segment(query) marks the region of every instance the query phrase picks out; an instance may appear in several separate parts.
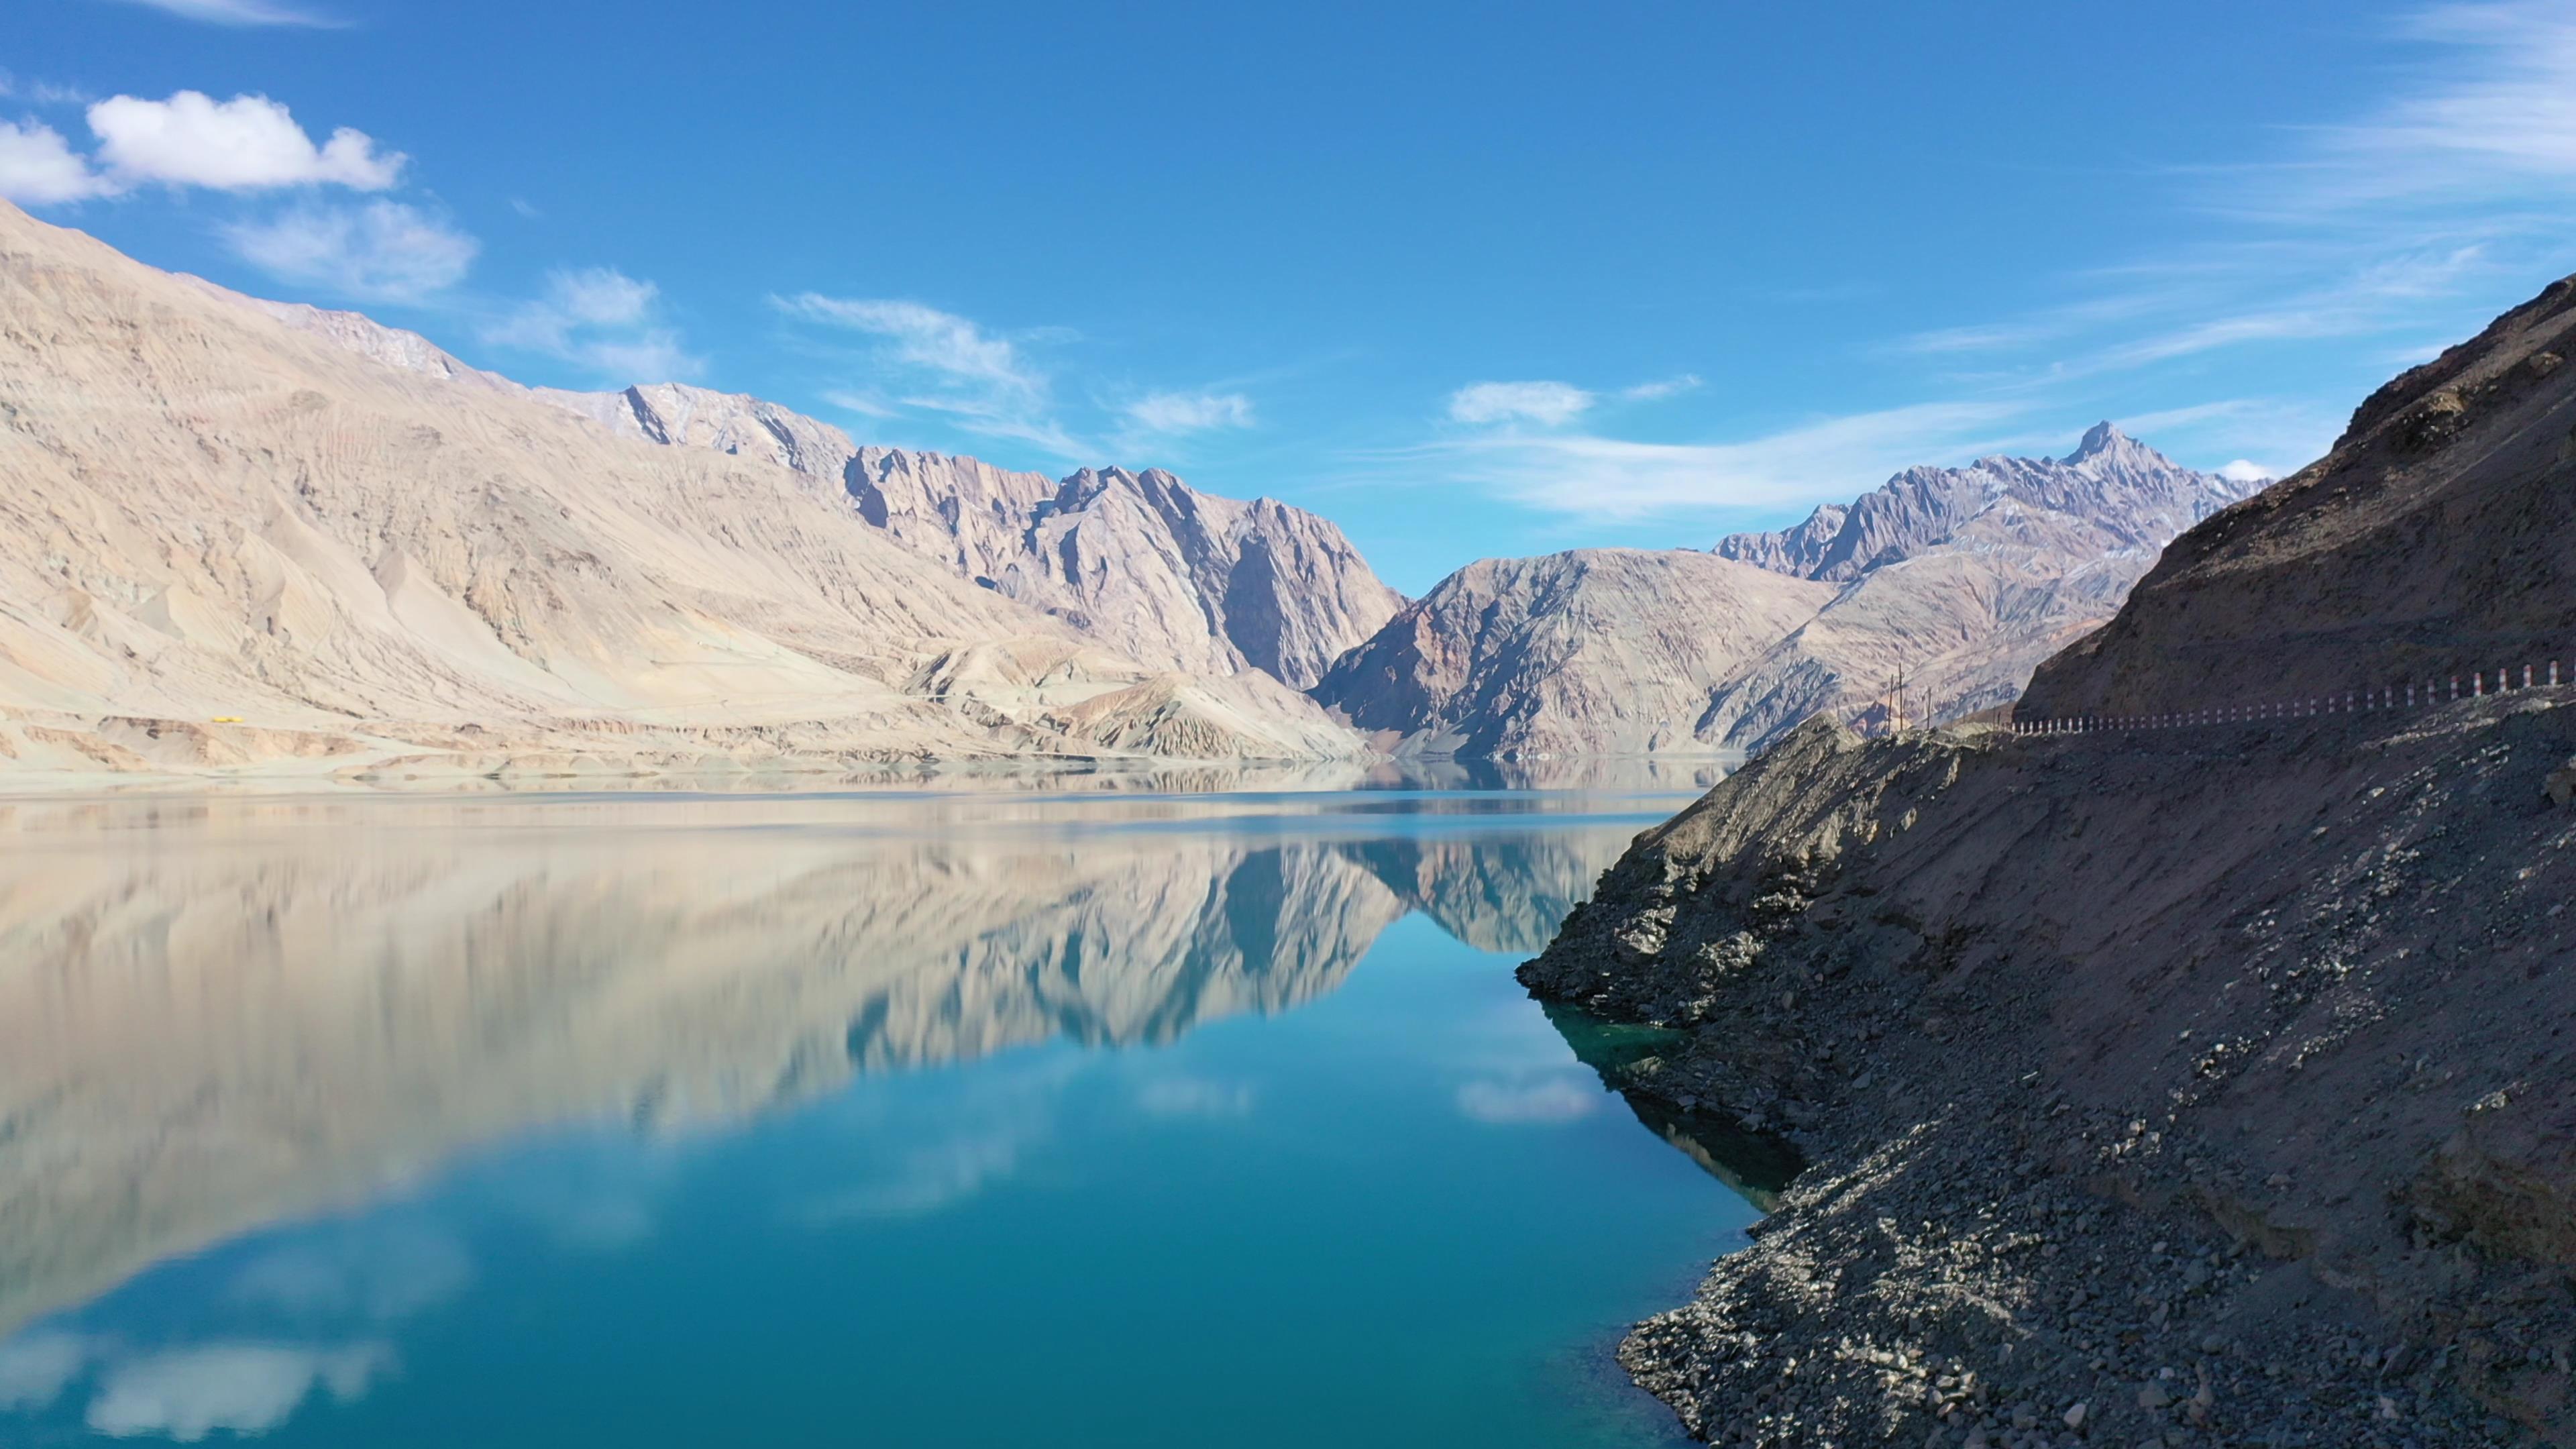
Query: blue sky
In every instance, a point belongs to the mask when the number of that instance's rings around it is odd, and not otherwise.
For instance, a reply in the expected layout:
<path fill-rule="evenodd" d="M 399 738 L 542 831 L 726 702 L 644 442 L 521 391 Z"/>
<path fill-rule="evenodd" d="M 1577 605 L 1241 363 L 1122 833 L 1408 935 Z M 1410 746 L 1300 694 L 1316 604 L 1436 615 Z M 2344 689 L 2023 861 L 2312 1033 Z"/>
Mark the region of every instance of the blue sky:
<path fill-rule="evenodd" d="M 359 308 L 524 381 L 593 388 L 667 377 L 773 398 L 876 440 L 1060 473 L 1084 463 L 1163 464 L 1217 493 L 1278 496 L 1335 517 L 1397 586 L 1415 593 L 1469 558 L 1594 544 L 1695 545 L 1856 494 L 1905 464 L 2064 448 L 2104 416 L 2191 464 L 2293 468 L 2321 451 L 2365 392 L 2576 266 L 2576 6 L 2176 1 L 2150 6 L 1685 3 L 1177 5 L 654 3 L 649 0 L 21 0 L 0 37 L 0 192 L 150 261 L 261 294 Z"/>

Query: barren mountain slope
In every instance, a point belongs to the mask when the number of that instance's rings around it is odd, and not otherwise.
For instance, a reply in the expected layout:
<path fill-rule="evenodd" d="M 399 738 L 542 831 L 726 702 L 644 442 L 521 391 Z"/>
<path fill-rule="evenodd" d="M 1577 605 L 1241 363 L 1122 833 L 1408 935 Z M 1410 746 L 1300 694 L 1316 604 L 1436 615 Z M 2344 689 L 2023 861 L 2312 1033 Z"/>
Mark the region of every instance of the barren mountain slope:
<path fill-rule="evenodd" d="M 1717 553 L 1804 577 L 1841 582 L 1946 546 L 1981 552 L 2007 549 L 2052 572 L 2074 571 L 2107 557 L 2130 555 L 2152 558 L 2166 541 L 2252 489 L 2253 485 L 2185 469 L 2105 421 L 2088 430 L 2075 450 L 2063 458 L 1987 457 L 1961 468 L 1916 467 L 1906 470 L 1851 505 L 1825 505 L 1791 531 L 1730 536 L 1717 545 Z"/>
<path fill-rule="evenodd" d="M 2181 468 L 2103 423 L 2064 459 L 1986 458 L 1964 469 L 1912 468 L 1849 507 L 1825 506 L 1792 530 L 1727 538 L 1712 555 L 1587 551 L 1531 561 L 1479 563 L 1445 581 L 1339 664 L 1312 693 L 1363 728 L 1408 737 L 1415 746 L 1473 754 L 1688 752 L 1759 746 L 1818 712 L 1867 726 L 1883 726 L 1898 704 L 1891 689 L 1901 670 L 1909 718 L 1953 718 L 2012 699 L 2034 666 L 2110 614 L 2168 537 L 2243 493 L 2246 485 Z"/>
<path fill-rule="evenodd" d="M 1112 650 L 1168 670 L 1214 676 L 1258 669 L 1299 688 L 1312 684 L 1335 658 L 1367 637 L 1401 605 L 1336 526 L 1317 515 L 1263 498 L 1247 502 L 1200 492 L 1162 470 L 1084 469 L 1062 480 L 1003 470 L 969 457 L 855 446 L 842 431 L 759 399 L 661 383 L 614 394 L 543 394 L 629 437 L 759 457 L 842 486 L 865 520 L 967 579 L 1063 620 Z"/>
<path fill-rule="evenodd" d="M 1537 992 L 1613 1016 L 1688 1027 L 1688 1043 L 1626 1073 L 1625 1085 L 1666 1110 L 1710 1112 L 1795 1137 L 1812 1159 L 1752 1248 L 1719 1263 L 1693 1303 L 1639 1327 L 1621 1357 L 1701 1435 L 1727 1442 L 2056 1442 L 2477 1446 L 2576 1442 L 2576 1036 L 2576 929 L 2562 904 L 2576 888 L 2576 685 L 2400 710 L 2231 725 L 2031 737 L 1979 728 L 1868 742 L 1814 721 L 1634 847 L 1522 978 Z M 2444 461 L 2420 426 L 2377 474 L 2336 459 L 2207 525 L 2175 581 L 2051 667 L 2061 692 L 2089 680 L 2114 690 L 2208 676 L 2180 612 L 2216 613 L 2246 645 L 2326 638 L 2370 654 L 2414 619 L 2548 622 L 2569 600 L 2556 564 L 2511 572 L 2566 516 L 2535 503 L 2565 464 L 2514 473 L 2567 434 L 2529 349 L 2557 326 L 2544 306 L 2511 313 L 2471 364 L 2381 394 L 2354 431 L 2468 420 Z M 2357 534 L 2406 540 L 2427 574 L 2396 613 L 2334 546 L 2308 550 L 2321 582 L 2297 583 L 2292 553 Z M 2516 512 L 2481 490 L 2489 481 L 2534 503 Z"/>
<path fill-rule="evenodd" d="M 1905 712 L 1911 720 L 1954 718 L 2012 700 L 2036 665 L 2112 614 L 2167 540 L 2255 486 L 2184 468 L 2103 422 L 2064 458 L 1986 457 L 1962 469 L 1911 468 L 1848 507 L 1828 506 L 1791 531 L 1729 537 L 1717 552 L 1801 576 L 1845 582 L 1844 592 L 1717 696 L 1710 706 L 1711 734 L 1742 743 L 1760 742 L 1819 712 L 1869 727 L 1886 723 L 1891 682 L 1903 671 Z"/>
<path fill-rule="evenodd" d="M 2576 300 L 2573 277 L 2500 318 L 2478 337 L 2391 381 L 2364 403 L 2328 457 L 2184 534 L 2140 585 L 2118 620 L 2041 668 L 2020 708 L 2031 717 L 2159 712 L 2295 698 L 2576 658 L 2576 560 L 2562 534 L 2576 463 Z"/>
<path fill-rule="evenodd" d="M 1223 734 L 1236 754 L 1305 755 L 1350 748 L 1308 703 L 1257 678 L 1173 683 L 896 546 L 854 516 L 836 488 L 714 451 L 658 449 L 623 440 L 487 377 L 377 365 L 336 340 L 0 204 L 0 461 L 12 485 L 0 514 L 0 741 L 18 767 L 203 768 L 284 756 L 349 767 L 409 754 L 482 763 L 549 751 L 632 757 L 894 757 L 1111 752 L 1155 747 L 1140 719 L 1192 714 L 1194 746 Z M 1004 645 L 1033 664 L 1009 689 L 935 702 L 905 692 L 925 662 L 968 645 Z M 1104 747 L 1074 710 L 1088 710 L 1126 738 Z"/>
<path fill-rule="evenodd" d="M 1703 731 L 1711 694 L 1832 598 L 1835 589 L 1693 551 L 1596 549 L 1521 559 L 1480 561 L 1450 576 L 1335 665 L 1313 692 L 1363 730 L 1409 738 L 1414 747 L 1469 755 L 1626 754 L 1689 749 L 1725 742 Z"/>

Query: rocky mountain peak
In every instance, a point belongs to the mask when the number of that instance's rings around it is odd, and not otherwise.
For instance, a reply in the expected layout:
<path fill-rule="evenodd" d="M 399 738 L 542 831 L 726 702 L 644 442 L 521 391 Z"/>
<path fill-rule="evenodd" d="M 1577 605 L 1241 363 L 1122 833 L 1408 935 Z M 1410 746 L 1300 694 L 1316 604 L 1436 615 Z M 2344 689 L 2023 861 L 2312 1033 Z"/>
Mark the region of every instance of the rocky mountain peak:
<path fill-rule="evenodd" d="M 1807 578 L 1843 582 L 1965 539 L 2033 552 L 2052 572 L 2069 571 L 2110 552 L 2154 548 L 2200 519 L 2249 493 L 2252 485 L 2182 467 L 2105 420 L 2088 430 L 2075 450 L 2062 458 L 1988 457 L 1961 468 L 1921 466 L 1905 470 L 1849 506 L 1826 505 L 1792 529 L 1730 536 L 1715 547 L 1720 556 Z"/>

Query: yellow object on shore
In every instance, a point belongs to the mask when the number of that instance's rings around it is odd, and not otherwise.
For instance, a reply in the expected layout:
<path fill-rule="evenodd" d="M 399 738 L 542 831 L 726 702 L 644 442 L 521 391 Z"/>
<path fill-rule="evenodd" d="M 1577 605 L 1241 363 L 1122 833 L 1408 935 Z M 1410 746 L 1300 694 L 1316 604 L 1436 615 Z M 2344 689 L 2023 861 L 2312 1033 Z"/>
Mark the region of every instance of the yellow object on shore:
<path fill-rule="evenodd" d="M 242 717 L 236 716 L 218 716 L 211 717 L 210 722 L 217 723 L 242 723 Z"/>

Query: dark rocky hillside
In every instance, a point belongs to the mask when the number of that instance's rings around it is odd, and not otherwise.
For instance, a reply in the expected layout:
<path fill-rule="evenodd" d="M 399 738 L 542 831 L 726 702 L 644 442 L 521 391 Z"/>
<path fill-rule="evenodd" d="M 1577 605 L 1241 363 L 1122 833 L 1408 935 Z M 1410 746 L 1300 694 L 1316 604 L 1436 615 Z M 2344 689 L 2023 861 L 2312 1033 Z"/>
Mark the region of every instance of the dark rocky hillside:
<path fill-rule="evenodd" d="M 2576 1444 L 2576 915 L 2576 687 L 2536 688 L 2427 708 L 2212 727 L 2029 737 L 1981 726 L 1868 741 L 1816 721 L 1635 845 L 1522 977 L 1539 996 L 1687 1035 L 1617 1074 L 1634 1096 L 1788 1138 L 1810 1159 L 1751 1249 L 1719 1262 L 1694 1300 L 1637 1328 L 1621 1360 L 1702 1438 L 1738 1444 L 2418 1446 Z M 2566 550 L 2535 558 L 2565 512 L 2568 377 L 2549 364 L 2576 289 L 2563 282 L 2468 346 L 2382 390 L 2332 458 L 2192 532 L 2111 625 L 2053 662 L 2026 702 L 2048 712 L 2141 713 L 2177 690 L 2326 688 L 2290 645 L 2421 662 L 2466 640 L 2498 663 L 2567 636 Z"/>

